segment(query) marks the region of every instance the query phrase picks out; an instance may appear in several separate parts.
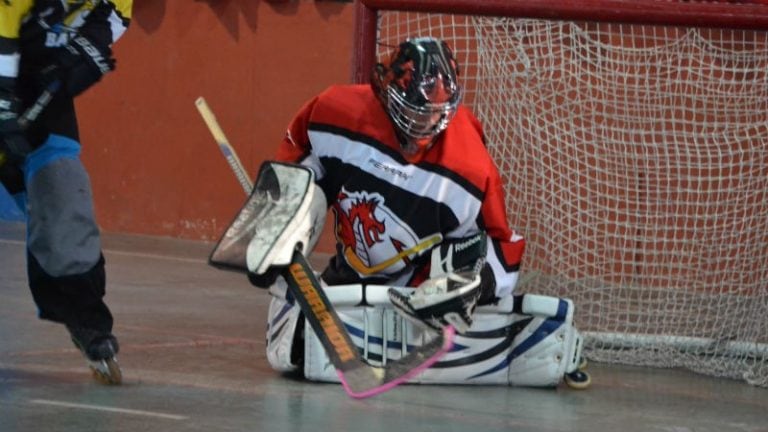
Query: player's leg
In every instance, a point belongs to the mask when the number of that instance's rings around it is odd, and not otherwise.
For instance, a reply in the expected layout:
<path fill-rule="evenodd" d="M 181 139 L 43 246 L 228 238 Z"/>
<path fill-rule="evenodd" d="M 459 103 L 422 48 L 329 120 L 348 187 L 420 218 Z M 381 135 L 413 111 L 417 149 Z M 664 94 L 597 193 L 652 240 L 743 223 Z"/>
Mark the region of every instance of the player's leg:
<path fill-rule="evenodd" d="M 79 157 L 80 146 L 77 141 L 57 135 L 52 135 L 26 160 L 25 179 L 28 204 L 28 268 L 29 284 L 41 318 L 65 324 L 76 346 L 83 352 L 96 378 L 103 383 L 120 384 L 122 377 L 115 357 L 119 349 L 116 339 L 112 333 L 113 318 L 104 300 L 106 279 L 98 226 L 95 221 L 90 180 Z"/>

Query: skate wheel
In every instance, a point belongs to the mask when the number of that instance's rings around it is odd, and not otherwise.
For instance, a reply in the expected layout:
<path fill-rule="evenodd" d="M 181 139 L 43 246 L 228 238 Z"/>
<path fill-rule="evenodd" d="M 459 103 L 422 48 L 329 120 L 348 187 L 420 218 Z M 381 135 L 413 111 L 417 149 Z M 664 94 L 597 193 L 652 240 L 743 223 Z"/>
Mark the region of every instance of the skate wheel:
<path fill-rule="evenodd" d="M 580 360 L 580 363 L 578 367 L 578 370 L 582 370 L 586 369 L 588 365 L 588 361 L 586 358 L 582 357 Z"/>
<path fill-rule="evenodd" d="M 98 382 L 105 385 L 120 385 L 122 382 L 122 375 L 121 370 L 115 359 L 111 359 L 103 360 L 97 363 L 88 364 L 91 369 L 93 378 Z"/>
<path fill-rule="evenodd" d="M 588 388 L 591 384 L 591 376 L 586 372 L 582 370 L 578 369 L 574 371 L 566 374 L 565 373 L 564 379 L 567 385 L 571 388 L 575 389 L 580 390 Z"/>

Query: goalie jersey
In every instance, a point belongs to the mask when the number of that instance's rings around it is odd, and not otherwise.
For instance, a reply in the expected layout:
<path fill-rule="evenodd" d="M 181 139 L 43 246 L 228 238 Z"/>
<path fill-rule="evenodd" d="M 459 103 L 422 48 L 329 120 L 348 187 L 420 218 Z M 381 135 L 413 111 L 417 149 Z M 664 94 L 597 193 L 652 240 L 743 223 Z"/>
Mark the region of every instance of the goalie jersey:
<path fill-rule="evenodd" d="M 499 173 L 485 146 L 481 125 L 466 107 L 460 106 L 454 119 L 421 161 L 415 164 L 407 162 L 399 150 L 400 146 L 394 128 L 382 106 L 368 85 L 340 85 L 331 87 L 305 104 L 290 124 L 277 153 L 277 160 L 304 164 L 315 172 L 317 184 L 325 193 L 333 213 L 337 252 L 321 276 L 330 285 L 365 283 L 416 286 L 428 276 L 429 249 L 446 239 L 458 239 L 482 230 L 489 235 L 487 264 L 494 275 L 497 298 L 509 295 L 514 289 L 524 247 L 524 239 L 510 229 L 507 223 L 503 190 Z"/>

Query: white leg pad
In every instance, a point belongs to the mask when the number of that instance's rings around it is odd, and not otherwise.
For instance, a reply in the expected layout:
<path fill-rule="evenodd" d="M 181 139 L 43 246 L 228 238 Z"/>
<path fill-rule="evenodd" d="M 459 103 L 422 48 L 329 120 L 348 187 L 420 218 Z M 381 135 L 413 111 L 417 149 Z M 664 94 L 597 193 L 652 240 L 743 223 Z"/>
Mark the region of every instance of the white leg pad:
<path fill-rule="evenodd" d="M 353 307 L 348 306 L 337 308 L 337 312 L 341 320 L 345 323 L 346 329 L 354 343 L 361 348 L 362 355 L 373 365 L 386 365 L 389 361 L 403 357 L 408 351 L 408 345 L 403 341 L 415 341 L 419 345 L 426 342 L 425 337 L 431 337 L 431 331 L 414 326 L 392 308 L 376 307 Z M 307 379 L 326 382 L 339 382 L 339 378 L 324 349 L 313 330 L 307 326 L 305 341 L 305 363 L 304 374 Z"/>
<path fill-rule="evenodd" d="M 291 372 L 297 370 L 299 366 L 292 362 L 291 355 L 296 339 L 296 329 L 301 313 L 300 308 L 293 302 L 288 302 L 285 298 L 285 282 L 279 277 L 277 284 L 269 289 L 272 296 L 268 312 L 267 335 L 267 359 L 272 368 L 281 372 Z"/>
<path fill-rule="evenodd" d="M 483 385 L 505 385 L 547 387 L 558 386 L 566 372 L 571 372 L 578 367 L 581 356 L 581 337 L 573 325 L 573 304 L 570 300 L 543 296 L 533 296 L 529 299 L 523 299 L 523 310 L 535 312 L 539 315 L 512 313 L 512 298 L 495 306 L 479 307 L 474 316 L 474 321 L 467 335 L 458 335 L 453 349 L 437 363 L 412 379 L 412 383 Z M 338 313 L 355 343 L 369 362 L 378 365 L 400 358 L 407 352 L 408 346 L 421 345 L 434 334 L 400 316 L 389 305 L 357 306 L 335 303 Z M 306 325 L 304 376 L 311 381 L 338 382 L 337 375 L 316 335 Z M 367 298 L 368 302 L 377 297 L 369 285 L 363 295 L 353 291 L 354 285 L 328 288 L 329 297 L 340 299 Z M 339 288 L 350 292 L 339 292 Z"/>
<path fill-rule="evenodd" d="M 563 378 L 566 372 L 571 372 L 578 367 L 580 360 L 580 336 L 572 325 L 549 318 L 533 317 L 532 321 L 524 329 L 514 340 L 511 352 L 508 372 L 510 385 L 529 386 L 557 386 Z M 530 343 L 535 340 L 535 344 Z"/>

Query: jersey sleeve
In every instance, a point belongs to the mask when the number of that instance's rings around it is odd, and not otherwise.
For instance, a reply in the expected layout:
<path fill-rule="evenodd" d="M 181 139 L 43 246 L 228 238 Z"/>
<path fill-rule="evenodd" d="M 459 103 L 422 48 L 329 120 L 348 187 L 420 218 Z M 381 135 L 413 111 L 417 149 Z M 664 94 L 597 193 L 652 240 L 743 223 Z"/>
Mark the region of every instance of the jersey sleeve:
<path fill-rule="evenodd" d="M 278 148 L 276 156 L 276 160 L 280 161 L 300 164 L 311 169 L 314 174 L 316 184 L 322 188 L 327 197 L 335 195 L 335 189 L 327 183 L 325 166 L 317 155 L 312 152 L 312 145 L 310 139 L 310 124 L 313 118 L 313 114 L 319 103 L 320 95 L 305 103 L 290 123 L 282 140 Z"/>
<path fill-rule="evenodd" d="M 307 102 L 299 111 L 290 122 L 283 138 L 277 150 L 276 157 L 278 161 L 297 163 L 301 162 L 310 153 L 311 148 L 308 131 L 311 115 L 317 101 L 317 97 Z"/>
<path fill-rule="evenodd" d="M 525 239 L 510 228 L 507 221 L 503 187 L 498 172 L 494 169 L 488 179 L 488 185 L 482 205 L 479 224 L 487 233 L 490 239 L 487 257 L 487 262 L 494 274 L 496 285 L 496 297 L 503 297 L 511 294 L 515 287 L 525 247 Z"/>
<path fill-rule="evenodd" d="M 525 240 L 511 229 L 507 217 L 504 186 L 496 164 L 487 150 L 483 128 L 481 123 L 468 108 L 462 105 L 448 129 L 441 145 L 445 146 L 441 159 L 434 162 L 454 172 L 453 177 L 461 182 L 466 193 L 467 202 L 473 202 L 471 211 L 458 217 L 459 226 L 447 234 L 449 238 L 460 238 L 475 233 L 478 229 L 486 232 L 489 239 L 486 260 L 487 265 L 492 271 L 493 281 L 486 281 L 489 272 L 484 268 L 483 284 L 494 285 L 497 298 L 507 296 L 514 290 L 516 284 L 525 246 Z"/>

